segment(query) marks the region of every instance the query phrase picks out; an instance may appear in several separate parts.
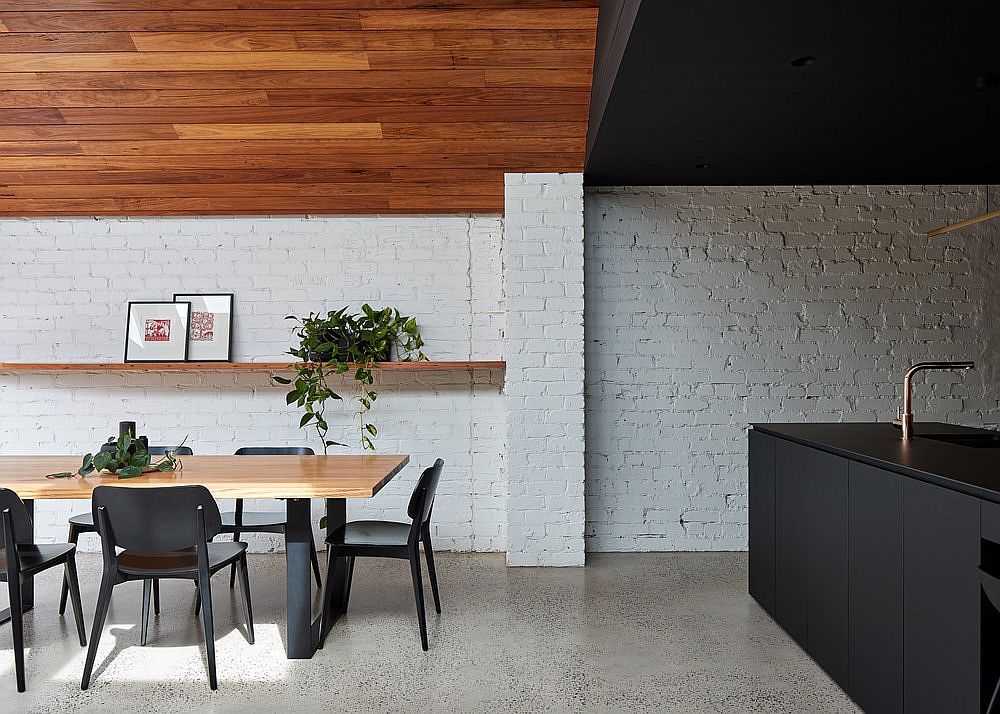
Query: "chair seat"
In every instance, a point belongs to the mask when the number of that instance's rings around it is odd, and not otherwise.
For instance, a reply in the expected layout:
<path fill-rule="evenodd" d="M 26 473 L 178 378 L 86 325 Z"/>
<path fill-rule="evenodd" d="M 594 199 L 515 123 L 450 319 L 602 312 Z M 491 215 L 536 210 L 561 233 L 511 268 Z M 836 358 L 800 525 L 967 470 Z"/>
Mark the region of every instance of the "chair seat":
<path fill-rule="evenodd" d="M 87 527 L 97 530 L 94 522 L 92 512 L 88 512 L 72 516 L 69 520 L 70 524 L 80 527 Z"/>
<path fill-rule="evenodd" d="M 75 544 L 39 544 L 35 545 L 18 545 L 17 550 L 22 572 L 35 572 L 42 570 L 59 561 L 64 559 L 66 555 L 73 552 L 75 548 Z M 7 566 L 4 551 L 0 549 L 0 570 L 5 578 Z"/>
<path fill-rule="evenodd" d="M 286 516 L 283 512 L 277 511 L 252 512 L 248 511 L 244 511 L 242 517 L 241 530 L 251 531 L 257 528 L 272 527 L 283 527 L 286 523 Z M 222 514 L 222 523 L 223 531 L 232 531 L 236 526 L 236 512 L 228 511 Z"/>
<path fill-rule="evenodd" d="M 341 544 L 355 546 L 407 546 L 412 524 L 406 523 L 383 521 L 352 521 L 335 530 L 325 541 L 331 544 Z"/>
<path fill-rule="evenodd" d="M 120 572 L 131 575 L 157 577 L 184 576 L 192 576 L 197 574 L 198 563 L 196 551 L 192 549 L 163 554 L 150 554 L 126 550 L 118 554 L 118 568 Z M 209 542 L 208 547 L 209 570 L 214 572 L 237 560 L 247 548 L 247 544 L 242 542 Z"/>

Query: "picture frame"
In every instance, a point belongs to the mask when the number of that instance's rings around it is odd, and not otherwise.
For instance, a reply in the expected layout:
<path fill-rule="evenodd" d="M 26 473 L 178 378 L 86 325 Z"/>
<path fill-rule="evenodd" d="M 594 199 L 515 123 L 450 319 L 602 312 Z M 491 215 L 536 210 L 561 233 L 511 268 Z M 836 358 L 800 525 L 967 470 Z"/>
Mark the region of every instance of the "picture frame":
<path fill-rule="evenodd" d="M 129 301 L 127 305 L 127 316 L 124 361 L 128 363 L 159 362 L 183 362 L 187 360 L 188 350 L 188 331 L 190 322 L 191 304 L 187 302 L 167 301 Z"/>
<path fill-rule="evenodd" d="M 191 303 L 191 313 L 188 330 L 188 346 L 187 361 L 196 362 L 232 362 L 233 316 L 234 293 L 178 293 L 173 296 L 176 303 Z"/>

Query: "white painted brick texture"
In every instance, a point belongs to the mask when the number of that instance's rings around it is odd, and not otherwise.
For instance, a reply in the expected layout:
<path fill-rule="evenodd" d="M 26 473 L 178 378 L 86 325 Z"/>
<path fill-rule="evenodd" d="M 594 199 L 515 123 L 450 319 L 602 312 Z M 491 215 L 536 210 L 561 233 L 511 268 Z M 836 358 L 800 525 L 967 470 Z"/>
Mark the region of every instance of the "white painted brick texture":
<path fill-rule="evenodd" d="M 127 300 L 170 299 L 175 292 L 234 292 L 236 304 L 234 360 L 281 360 L 290 343 L 292 325 L 284 316 L 366 302 L 394 305 L 418 318 L 431 359 L 503 359 L 505 322 L 501 258 L 502 234 L 500 216 L 407 217 L 0 220 L 0 361 L 122 361 Z M 134 419 L 154 443 L 173 443 L 186 435 L 198 454 L 228 454 L 241 445 L 309 445 L 316 448 L 316 437 L 297 428 L 298 415 L 284 404 L 284 388 L 270 384 L 268 375 L 212 373 L 192 374 L 21 374 L 0 374 L 0 453 L 85 453 L 116 431 L 118 419 Z M 419 376 L 379 375 L 376 417 L 380 453 L 410 453 L 412 463 L 374 499 L 349 501 L 349 517 L 404 518 L 406 501 L 421 469 L 440 456 L 447 462 L 435 510 L 435 545 L 443 549 L 501 551 L 506 547 L 505 425 L 501 375 L 478 371 L 474 373 L 423 373 Z M 49 501 L 36 504 L 38 531 L 44 541 L 64 540 L 68 515 L 88 508 L 86 503 Z M 356 444 L 356 417 L 345 408 L 332 418 L 334 438 Z M 252 541 L 257 550 L 280 547 L 280 540 L 263 536 Z M 281 509 L 280 501 L 248 502 L 248 508 Z M 80 546 L 93 551 L 97 540 L 89 536 Z"/>
<path fill-rule="evenodd" d="M 925 359 L 975 359 L 981 367 L 974 372 L 929 374 L 914 389 L 918 418 L 996 427 L 1000 421 L 1000 279 L 1000 229 L 997 222 L 930 239 L 927 229 L 981 212 L 985 205 L 983 188 L 967 186 L 818 186 L 814 187 L 589 189 L 586 197 L 587 547 L 595 551 L 730 550 L 746 547 L 746 427 L 754 421 L 888 421 L 901 397 L 901 374 L 910 363 Z"/>
<path fill-rule="evenodd" d="M 507 374 L 506 391 L 508 463 L 508 563 L 512 565 L 582 565 L 584 561 L 584 489 L 583 222 L 583 191 L 581 174 L 507 174 L 506 179 L 505 243 L 504 250 L 507 317 Z"/>

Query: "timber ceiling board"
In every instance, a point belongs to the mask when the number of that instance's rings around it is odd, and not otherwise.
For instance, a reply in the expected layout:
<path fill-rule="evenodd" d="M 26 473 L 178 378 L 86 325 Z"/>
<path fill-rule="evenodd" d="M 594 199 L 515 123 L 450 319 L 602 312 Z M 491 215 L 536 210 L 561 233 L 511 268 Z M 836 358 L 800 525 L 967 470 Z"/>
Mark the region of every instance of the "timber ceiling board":
<path fill-rule="evenodd" d="M 0 216 L 80 215 L 299 214 L 501 212 L 504 171 L 583 171 L 599 0 L 0 0 Z"/>

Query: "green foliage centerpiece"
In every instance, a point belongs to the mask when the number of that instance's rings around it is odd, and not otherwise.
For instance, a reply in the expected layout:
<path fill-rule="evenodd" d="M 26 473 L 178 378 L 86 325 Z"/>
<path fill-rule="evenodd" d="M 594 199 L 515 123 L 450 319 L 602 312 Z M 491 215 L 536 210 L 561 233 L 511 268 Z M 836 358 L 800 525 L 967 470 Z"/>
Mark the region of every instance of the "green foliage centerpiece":
<path fill-rule="evenodd" d="M 134 478 L 150 472 L 169 472 L 182 469 L 183 465 L 177 456 L 176 450 L 167 451 L 159 462 L 152 463 L 152 459 L 144 442 L 135 438 L 128 432 L 118 438 L 110 437 L 99 452 L 86 454 L 77 475 L 85 477 L 95 472 L 106 472 L 122 479 Z M 46 478 L 66 478 L 76 475 L 69 472 L 48 474 Z"/>
<path fill-rule="evenodd" d="M 330 385 L 329 378 L 347 374 L 353 366 L 361 441 L 363 449 L 375 451 L 374 440 L 378 433 L 377 427 L 369 420 L 368 415 L 378 395 L 373 389 L 375 362 L 388 361 L 393 344 L 401 361 L 419 361 L 428 359 L 419 349 L 424 345 L 414 318 L 402 315 L 397 309 L 387 307 L 378 311 L 364 303 L 361 314 L 350 314 L 347 307 L 326 314 L 310 313 L 308 317 L 287 316 L 298 323 L 296 334 L 300 344 L 288 352 L 302 361 L 295 365 L 295 379 L 273 376 L 275 383 L 292 386 L 286 397 L 286 404 L 295 404 L 304 411 L 299 426 L 315 428 L 326 454 L 330 446 L 345 446 L 338 442 L 327 438 L 329 427 L 326 417 L 327 401 L 344 399 Z"/>

